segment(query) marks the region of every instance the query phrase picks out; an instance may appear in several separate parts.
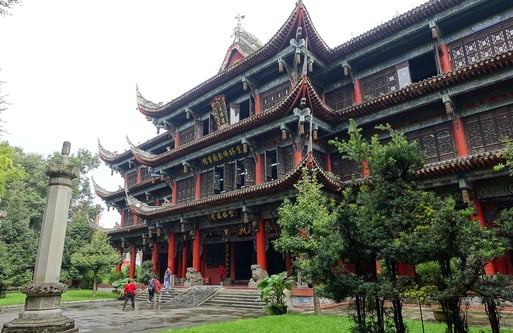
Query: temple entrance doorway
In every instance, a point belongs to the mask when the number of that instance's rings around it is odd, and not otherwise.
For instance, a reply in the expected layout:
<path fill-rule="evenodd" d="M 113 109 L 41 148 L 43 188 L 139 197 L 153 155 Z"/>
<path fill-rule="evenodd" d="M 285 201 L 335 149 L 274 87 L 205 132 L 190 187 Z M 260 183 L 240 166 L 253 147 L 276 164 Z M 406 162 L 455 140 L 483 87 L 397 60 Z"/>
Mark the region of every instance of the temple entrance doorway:
<path fill-rule="evenodd" d="M 242 242 L 235 243 L 235 279 L 238 281 L 247 283 L 251 277 L 251 265 L 256 263 L 256 255 L 254 250 L 253 241 L 246 241 Z"/>
<path fill-rule="evenodd" d="M 272 245 L 271 245 L 268 250 L 266 254 L 267 262 L 267 271 L 269 275 L 280 273 L 286 270 L 285 260 L 285 256 L 281 253 L 276 251 Z"/>

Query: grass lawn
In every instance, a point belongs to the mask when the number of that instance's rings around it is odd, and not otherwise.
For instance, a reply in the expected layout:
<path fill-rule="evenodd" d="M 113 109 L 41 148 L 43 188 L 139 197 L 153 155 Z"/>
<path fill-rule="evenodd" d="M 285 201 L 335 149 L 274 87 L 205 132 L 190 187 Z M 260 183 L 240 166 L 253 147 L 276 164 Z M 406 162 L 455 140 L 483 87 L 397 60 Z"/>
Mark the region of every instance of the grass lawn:
<path fill-rule="evenodd" d="M 188 333 L 216 333 L 220 332 L 227 333 L 245 332 L 260 333 L 324 333 L 349 332 L 353 322 L 349 317 L 306 314 L 289 314 L 281 316 L 266 316 L 253 319 L 248 319 L 212 324 L 191 328 L 163 331 L 163 333 L 173 332 Z M 424 333 L 436 333 L 445 332 L 445 325 L 440 323 L 429 321 L 431 322 L 424 322 Z M 422 332 L 421 321 L 405 320 L 410 332 Z M 491 333 L 490 329 L 479 327 L 471 327 L 470 333 Z M 501 333 L 513 333 L 513 330 L 501 330 Z"/>
<path fill-rule="evenodd" d="M 61 300 L 62 302 L 79 301 L 85 301 L 105 299 L 110 299 L 114 300 L 117 299 L 118 295 L 110 292 L 97 291 L 95 299 L 92 296 L 92 290 L 69 290 L 62 294 Z M 26 295 L 20 292 L 7 292 L 4 298 L 0 298 L 0 307 L 2 306 L 24 304 Z"/>

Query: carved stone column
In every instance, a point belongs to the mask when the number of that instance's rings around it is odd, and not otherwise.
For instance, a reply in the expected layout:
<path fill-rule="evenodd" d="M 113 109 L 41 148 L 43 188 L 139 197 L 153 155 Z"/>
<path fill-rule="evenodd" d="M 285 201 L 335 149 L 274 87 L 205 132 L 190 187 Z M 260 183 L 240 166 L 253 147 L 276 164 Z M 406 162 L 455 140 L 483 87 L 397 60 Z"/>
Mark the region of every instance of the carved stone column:
<path fill-rule="evenodd" d="M 25 332 L 38 333 L 43 332 L 47 333 L 62 332 L 70 333 L 79 331 L 73 320 L 63 315 L 61 308 L 61 294 L 67 290 L 67 286 L 59 282 L 65 236 L 68 217 L 68 212 L 72 191 L 72 180 L 80 175 L 78 169 L 69 164 L 70 142 L 64 142 L 62 150 L 62 159 L 59 164 L 48 166 L 47 173 L 50 177 L 45 210 L 33 278 L 33 282 L 22 288 L 22 292 L 27 295 L 24 310 L 19 314 L 19 318 L 5 324 L 1 333 L 14 333 Z"/>

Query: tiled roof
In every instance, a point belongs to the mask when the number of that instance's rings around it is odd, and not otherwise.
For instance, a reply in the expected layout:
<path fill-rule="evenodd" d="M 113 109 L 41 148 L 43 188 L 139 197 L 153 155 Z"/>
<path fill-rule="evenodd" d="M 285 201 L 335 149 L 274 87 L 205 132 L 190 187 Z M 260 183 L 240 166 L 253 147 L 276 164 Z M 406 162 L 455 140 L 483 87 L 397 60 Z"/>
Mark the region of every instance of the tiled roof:
<path fill-rule="evenodd" d="M 128 195 L 127 202 L 129 207 L 134 214 L 141 217 L 149 219 L 154 219 L 172 214 L 176 214 L 211 207 L 218 205 L 271 194 L 294 189 L 294 186 L 302 176 L 302 169 L 308 165 L 319 170 L 317 174 L 319 182 L 323 184 L 325 189 L 332 192 L 337 192 L 342 188 L 342 184 L 330 176 L 322 169 L 313 157 L 310 162 L 309 156 L 306 156 L 297 167 L 286 174 L 283 178 L 276 180 L 253 186 L 212 196 L 207 198 L 175 205 L 149 206 L 139 201 L 132 196 Z"/>

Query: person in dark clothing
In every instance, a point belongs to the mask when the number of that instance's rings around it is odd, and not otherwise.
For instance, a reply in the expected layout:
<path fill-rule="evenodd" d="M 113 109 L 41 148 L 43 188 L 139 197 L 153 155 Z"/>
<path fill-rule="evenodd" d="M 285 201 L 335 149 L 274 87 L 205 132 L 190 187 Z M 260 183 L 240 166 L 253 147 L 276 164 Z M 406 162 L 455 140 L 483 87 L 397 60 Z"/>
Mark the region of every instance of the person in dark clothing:
<path fill-rule="evenodd" d="M 156 287 L 155 278 L 153 277 L 151 277 L 147 284 L 148 290 L 148 303 L 151 303 L 153 300 L 155 293 Z"/>
<path fill-rule="evenodd" d="M 127 285 L 125 286 L 124 291 L 124 301 L 122 310 L 124 311 L 126 307 L 126 305 L 129 299 L 130 299 L 132 308 L 132 310 L 135 310 L 135 297 L 137 293 L 136 290 L 136 285 L 132 282 L 134 281 L 130 279 Z"/>

